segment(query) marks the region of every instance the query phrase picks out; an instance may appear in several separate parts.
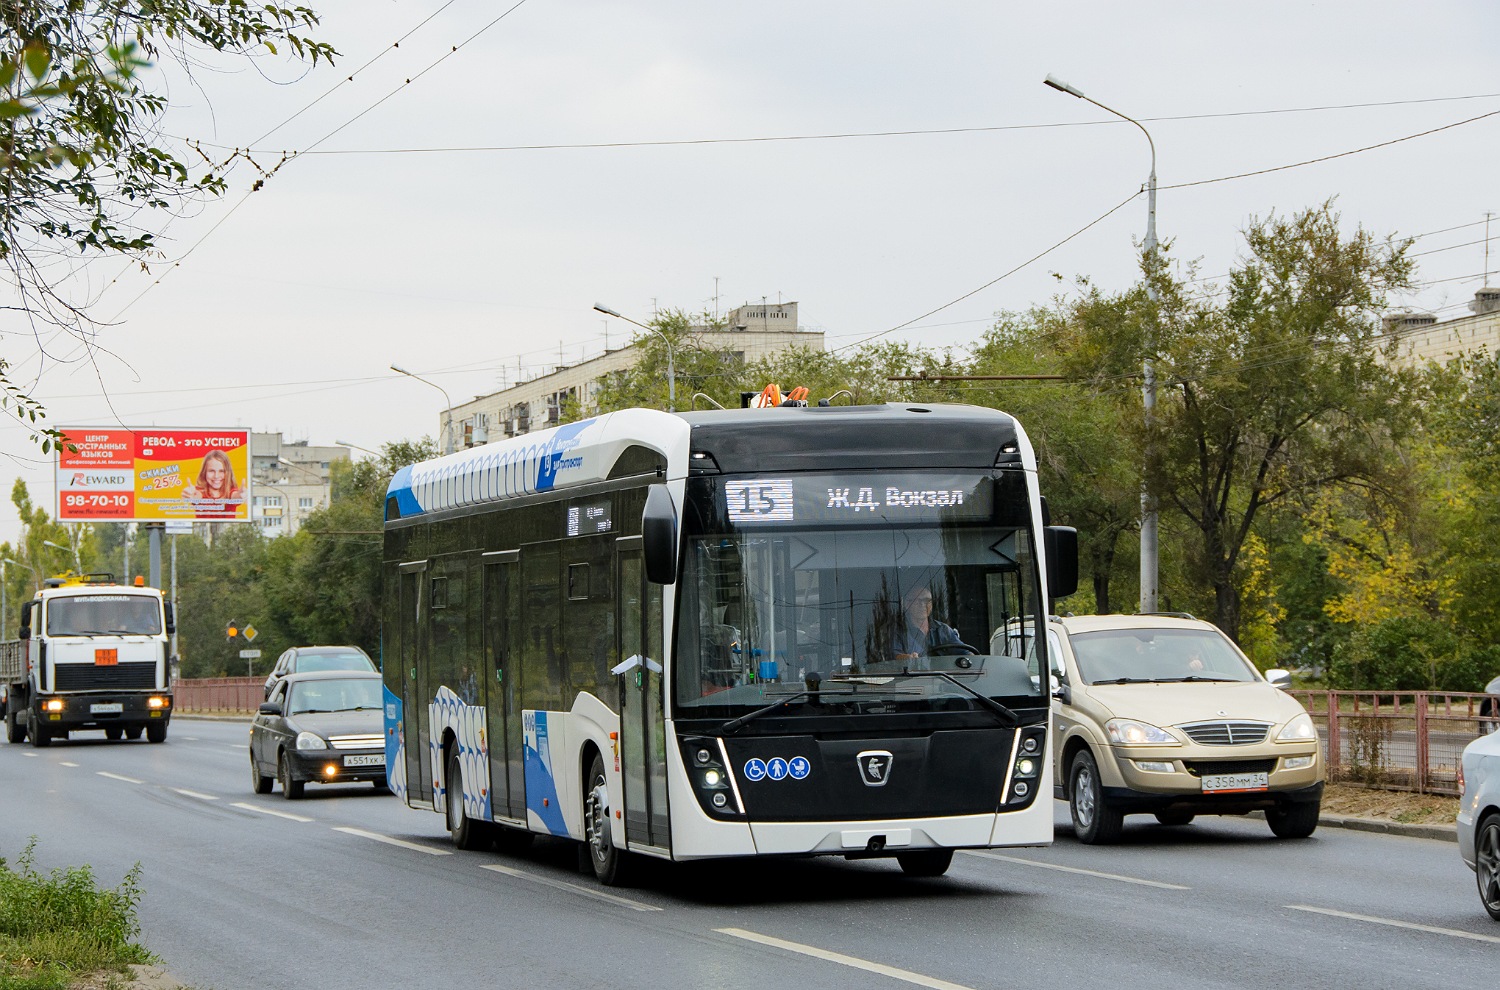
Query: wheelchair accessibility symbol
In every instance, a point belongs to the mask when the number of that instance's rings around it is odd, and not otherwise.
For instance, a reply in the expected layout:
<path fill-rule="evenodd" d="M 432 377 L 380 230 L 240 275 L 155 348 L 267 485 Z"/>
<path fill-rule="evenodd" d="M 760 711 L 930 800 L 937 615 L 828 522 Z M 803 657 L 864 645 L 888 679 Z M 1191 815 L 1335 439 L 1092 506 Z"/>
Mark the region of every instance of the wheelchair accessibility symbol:
<path fill-rule="evenodd" d="M 763 760 L 756 758 L 748 760 L 744 767 L 744 773 L 747 779 L 752 782 L 757 782 L 762 780 L 767 776 L 768 770 L 767 765 Z"/>

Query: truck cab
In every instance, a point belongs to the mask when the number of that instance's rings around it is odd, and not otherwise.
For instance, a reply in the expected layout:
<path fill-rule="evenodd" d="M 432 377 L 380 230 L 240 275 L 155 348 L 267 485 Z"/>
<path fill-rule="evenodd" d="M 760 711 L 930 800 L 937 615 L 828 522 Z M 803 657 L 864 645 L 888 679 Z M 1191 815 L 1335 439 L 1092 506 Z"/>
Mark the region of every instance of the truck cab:
<path fill-rule="evenodd" d="M 0 681 L 6 685 L 5 719 L 8 740 L 16 744 L 29 738 L 34 746 L 44 746 L 77 730 L 102 730 L 109 739 L 146 737 L 151 743 L 165 741 L 172 708 L 170 634 L 175 624 L 171 606 L 157 589 L 115 584 L 107 574 L 53 579 L 22 607 L 17 639 L 0 645 Z"/>

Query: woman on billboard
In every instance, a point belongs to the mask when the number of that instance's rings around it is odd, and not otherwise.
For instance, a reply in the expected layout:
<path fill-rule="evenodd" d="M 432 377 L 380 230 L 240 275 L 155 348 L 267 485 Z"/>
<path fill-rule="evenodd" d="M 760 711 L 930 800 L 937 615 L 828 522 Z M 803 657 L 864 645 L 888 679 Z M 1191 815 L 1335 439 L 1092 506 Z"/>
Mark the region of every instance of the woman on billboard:
<path fill-rule="evenodd" d="M 236 481 L 233 469 L 227 454 L 220 449 L 212 449 L 205 454 L 196 483 L 185 487 L 182 494 L 184 499 L 197 503 L 209 502 L 220 504 L 206 506 L 199 504 L 197 513 L 200 517 L 209 513 L 235 515 L 234 502 L 242 500 L 242 491 Z"/>

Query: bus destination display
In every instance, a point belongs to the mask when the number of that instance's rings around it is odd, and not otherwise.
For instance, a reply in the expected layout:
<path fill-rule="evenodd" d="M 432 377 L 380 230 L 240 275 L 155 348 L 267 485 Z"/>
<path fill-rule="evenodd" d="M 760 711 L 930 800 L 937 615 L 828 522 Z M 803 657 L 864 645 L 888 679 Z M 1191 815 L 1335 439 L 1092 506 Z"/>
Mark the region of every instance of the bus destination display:
<path fill-rule="evenodd" d="M 572 537 L 609 532 L 612 528 L 611 502 L 608 498 L 570 505 L 567 509 L 566 530 L 567 536 Z"/>
<path fill-rule="evenodd" d="M 934 473 L 917 475 L 903 474 L 875 477 L 868 475 L 842 476 L 820 474 L 782 478 L 725 481 L 724 491 L 729 522 L 737 524 L 791 523 L 945 522 L 990 520 L 992 513 L 992 485 L 982 476 Z"/>

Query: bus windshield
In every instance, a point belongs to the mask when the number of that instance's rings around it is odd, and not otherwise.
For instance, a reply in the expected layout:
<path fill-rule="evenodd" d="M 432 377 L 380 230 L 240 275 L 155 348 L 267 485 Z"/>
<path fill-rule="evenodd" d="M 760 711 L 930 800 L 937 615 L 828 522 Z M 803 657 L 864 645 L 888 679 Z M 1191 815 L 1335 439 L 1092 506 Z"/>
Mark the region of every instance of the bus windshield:
<path fill-rule="evenodd" d="M 51 636 L 125 635 L 156 635 L 161 633 L 161 606 L 156 598 L 140 595 L 114 594 L 56 597 L 47 602 L 46 633 Z"/>
<path fill-rule="evenodd" d="M 725 524 L 732 511 L 719 516 L 720 532 L 689 535 L 678 614 L 674 697 L 682 717 L 718 716 L 712 709 L 743 711 L 817 689 L 820 701 L 881 713 L 974 709 L 975 693 L 1013 707 L 1042 707 L 1048 688 L 1028 631 L 1042 625 L 1034 546 L 1028 525 L 996 525 L 987 507 L 982 520 L 948 521 L 938 512 L 909 525 L 867 518 L 862 525 L 764 526 Z"/>

